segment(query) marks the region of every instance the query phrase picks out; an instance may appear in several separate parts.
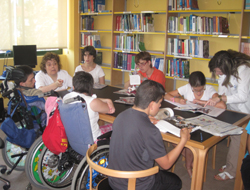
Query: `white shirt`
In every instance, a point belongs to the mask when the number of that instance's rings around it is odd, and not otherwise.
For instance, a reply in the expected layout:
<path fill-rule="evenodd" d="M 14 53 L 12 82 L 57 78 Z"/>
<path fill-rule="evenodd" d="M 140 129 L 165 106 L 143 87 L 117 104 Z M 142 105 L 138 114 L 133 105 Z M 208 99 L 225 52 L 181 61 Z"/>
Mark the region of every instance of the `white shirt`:
<path fill-rule="evenodd" d="M 226 87 L 221 85 L 226 77 L 227 76 L 223 75 L 219 76 L 218 82 L 219 86 L 218 91 L 220 95 L 224 94 L 227 96 L 227 100 L 226 105 L 227 103 L 227 108 L 236 111 L 243 112 L 249 114 L 250 114 L 250 69 L 247 65 L 242 65 L 238 67 L 238 73 L 239 79 L 238 79 L 231 75 L 230 80 L 230 84 Z"/>
<path fill-rule="evenodd" d="M 183 86 L 179 88 L 178 87 L 178 91 L 180 95 L 185 96 L 183 97 L 189 101 L 193 101 L 195 98 L 195 97 L 190 84 L 187 84 Z M 217 93 L 215 89 L 210 85 L 205 85 L 205 90 L 200 100 L 206 101 L 210 99 L 215 93 Z"/>
<path fill-rule="evenodd" d="M 102 67 L 96 64 L 95 68 L 91 71 L 89 72 L 92 76 L 94 80 L 94 83 L 99 83 L 99 78 L 103 77 L 104 76 L 105 76 L 103 69 L 101 68 Z M 85 71 L 83 70 L 81 65 L 80 65 L 76 67 L 75 72 L 75 73 L 79 71 Z"/>
<path fill-rule="evenodd" d="M 68 73 L 68 72 L 64 70 L 59 70 L 57 74 L 57 80 L 59 79 L 63 80 L 63 84 L 62 86 L 55 89 L 56 91 L 60 90 L 64 90 L 68 88 L 68 87 L 73 88 L 72 79 L 72 78 Z M 35 76 L 36 83 L 35 84 L 36 88 L 38 89 L 40 87 L 49 85 L 54 83 L 54 82 L 50 76 L 46 73 L 42 72 L 44 71 L 39 71 Z"/>
<path fill-rule="evenodd" d="M 95 93 L 91 98 L 91 96 L 83 95 L 85 94 L 74 92 L 72 92 L 67 94 L 63 97 L 63 101 L 64 101 L 71 98 L 78 96 L 78 95 L 82 97 L 86 101 L 88 113 L 90 121 L 91 128 L 93 137 L 93 140 L 96 141 L 98 136 L 102 135 L 101 134 L 101 131 L 98 124 L 99 117 L 99 113 L 92 110 L 90 106 L 90 104 L 96 97 Z M 72 103 L 75 103 L 80 102 L 78 101 L 74 102 Z"/>

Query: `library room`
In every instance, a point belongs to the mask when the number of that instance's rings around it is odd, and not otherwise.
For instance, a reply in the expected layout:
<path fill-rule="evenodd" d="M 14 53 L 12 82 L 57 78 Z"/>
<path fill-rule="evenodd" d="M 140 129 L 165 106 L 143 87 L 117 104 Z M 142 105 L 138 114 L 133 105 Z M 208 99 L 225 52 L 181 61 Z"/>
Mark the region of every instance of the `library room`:
<path fill-rule="evenodd" d="M 250 189 L 250 139 L 250 0 L 55 0 L 1 0 L 0 13 L 1 20 L 0 33 L 0 184 L 4 190 L 39 190 L 43 189 L 90 190 L 132 189 L 143 190 L 178 189 L 187 190 L 203 190 L 218 189 L 237 190 Z"/>

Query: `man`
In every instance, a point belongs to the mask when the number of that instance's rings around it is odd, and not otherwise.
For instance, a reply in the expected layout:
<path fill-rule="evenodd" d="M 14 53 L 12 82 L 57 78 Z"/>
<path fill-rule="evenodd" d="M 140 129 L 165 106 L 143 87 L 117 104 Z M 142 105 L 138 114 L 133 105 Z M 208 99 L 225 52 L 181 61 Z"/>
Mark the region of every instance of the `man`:
<path fill-rule="evenodd" d="M 110 144 L 109 163 L 109 168 L 114 170 L 135 171 L 144 170 L 153 167 L 155 160 L 163 170 L 160 170 L 158 174 L 144 178 L 137 179 L 136 184 L 136 190 L 159 190 L 164 189 L 179 190 L 182 186 L 182 182 L 178 176 L 165 170 L 169 169 L 172 166 L 180 154 L 183 148 L 190 136 L 191 129 L 182 129 L 180 133 L 181 139 L 179 143 L 172 151 L 167 154 L 159 129 L 150 121 L 149 116 L 155 116 L 158 112 L 165 94 L 165 90 L 161 84 L 151 80 L 146 80 L 138 87 L 135 98 L 134 106 L 126 110 L 117 116 L 113 124 L 113 131 Z M 109 177 L 109 184 L 114 189 L 124 190 L 127 189 L 127 180 L 123 179 Z"/>

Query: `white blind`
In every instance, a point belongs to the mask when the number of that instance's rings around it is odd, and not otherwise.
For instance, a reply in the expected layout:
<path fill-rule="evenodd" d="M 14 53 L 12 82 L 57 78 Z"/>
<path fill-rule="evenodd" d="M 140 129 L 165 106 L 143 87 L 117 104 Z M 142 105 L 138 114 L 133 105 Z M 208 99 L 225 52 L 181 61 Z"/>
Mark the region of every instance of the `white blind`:
<path fill-rule="evenodd" d="M 37 49 L 65 48 L 67 47 L 67 0 L 0 0 L 0 50 L 11 50 L 13 45 L 37 45 Z"/>

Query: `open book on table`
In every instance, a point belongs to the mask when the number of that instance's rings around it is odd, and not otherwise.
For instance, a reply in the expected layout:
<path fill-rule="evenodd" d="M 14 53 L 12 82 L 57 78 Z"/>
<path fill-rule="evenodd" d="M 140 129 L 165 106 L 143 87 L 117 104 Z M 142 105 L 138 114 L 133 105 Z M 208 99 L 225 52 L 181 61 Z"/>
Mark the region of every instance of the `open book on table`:
<path fill-rule="evenodd" d="M 172 101 L 164 100 L 167 101 L 172 104 L 177 105 L 175 106 L 178 106 L 173 109 L 184 111 L 189 111 L 195 113 L 197 112 L 205 114 L 211 116 L 216 117 L 218 116 L 225 111 L 225 109 L 217 108 L 212 106 L 208 106 L 204 107 L 200 105 L 192 103 L 192 102 L 187 101 L 186 104 L 181 104 L 174 102 L 170 102 Z"/>
<path fill-rule="evenodd" d="M 134 105 L 134 101 L 135 97 L 119 97 L 119 99 L 114 101 L 114 102 L 119 103 L 131 105 Z"/>
<path fill-rule="evenodd" d="M 131 92 L 126 89 L 123 89 L 116 91 L 113 93 L 124 95 L 135 96 L 136 92 L 135 90 L 131 91 Z"/>

